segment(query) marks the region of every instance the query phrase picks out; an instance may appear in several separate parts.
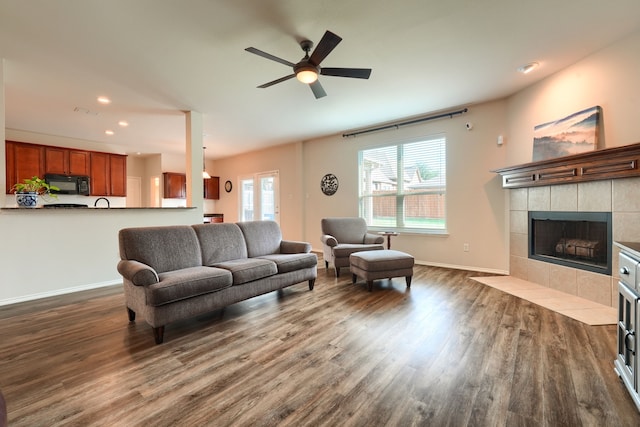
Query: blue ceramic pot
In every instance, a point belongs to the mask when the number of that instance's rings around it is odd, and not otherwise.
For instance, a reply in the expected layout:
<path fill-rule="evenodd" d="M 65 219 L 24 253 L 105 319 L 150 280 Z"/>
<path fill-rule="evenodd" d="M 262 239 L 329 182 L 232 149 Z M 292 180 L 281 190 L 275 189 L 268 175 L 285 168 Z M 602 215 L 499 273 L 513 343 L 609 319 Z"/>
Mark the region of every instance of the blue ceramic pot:
<path fill-rule="evenodd" d="M 29 208 L 33 208 L 37 207 L 38 199 L 38 194 L 34 192 L 28 193 L 16 193 L 16 202 L 19 207 Z"/>

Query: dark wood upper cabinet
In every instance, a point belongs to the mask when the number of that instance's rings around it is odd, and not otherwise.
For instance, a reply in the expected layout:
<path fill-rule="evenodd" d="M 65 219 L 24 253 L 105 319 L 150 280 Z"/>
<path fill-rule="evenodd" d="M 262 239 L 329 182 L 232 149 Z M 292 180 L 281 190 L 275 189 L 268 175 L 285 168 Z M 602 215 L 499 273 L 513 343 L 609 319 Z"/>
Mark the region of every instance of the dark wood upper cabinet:
<path fill-rule="evenodd" d="M 166 172 L 162 174 L 164 179 L 163 182 L 164 186 L 163 191 L 163 198 L 186 199 L 186 174 L 180 173 Z"/>
<path fill-rule="evenodd" d="M 100 196 L 126 196 L 126 156 L 113 154 L 94 152 L 90 152 L 90 161 L 91 195 Z"/>
<path fill-rule="evenodd" d="M 25 179 L 35 176 L 43 177 L 45 166 L 44 147 L 39 145 L 29 144 L 10 141 L 6 141 L 5 147 L 6 155 L 6 195 L 13 192 L 12 188 L 14 184 L 21 182 Z"/>
<path fill-rule="evenodd" d="M 106 153 L 102 153 L 92 152 L 90 156 L 91 173 L 90 188 L 90 194 L 95 195 L 104 196 L 109 195 L 109 183 L 110 179 L 109 166 L 109 155 Z"/>
<path fill-rule="evenodd" d="M 42 145 L 10 141 L 6 141 L 6 193 L 11 194 L 13 185 L 27 178 L 38 176 L 42 178 L 46 174 L 81 175 L 90 177 L 90 194 L 97 196 L 116 196 L 125 197 L 127 178 L 126 163 L 127 155 L 121 155 Z"/>
<path fill-rule="evenodd" d="M 45 147 L 45 173 L 71 175 L 90 175 L 90 153 L 87 151 L 54 147 Z"/>
<path fill-rule="evenodd" d="M 209 179 L 204 179 L 204 198 L 209 199 L 218 200 L 220 195 L 219 182 L 219 177 L 212 177 Z"/>
<path fill-rule="evenodd" d="M 127 192 L 127 186 L 126 188 L 127 181 L 126 160 L 126 156 L 123 155 L 109 154 L 110 180 L 110 196 L 118 196 L 125 197 Z"/>
<path fill-rule="evenodd" d="M 186 174 L 182 173 L 165 172 L 163 175 L 163 182 L 164 186 L 163 195 L 164 198 L 169 198 L 186 199 Z M 205 199 L 212 199 L 216 200 L 219 199 L 219 177 L 212 177 L 209 179 L 203 179 L 203 195 Z"/>

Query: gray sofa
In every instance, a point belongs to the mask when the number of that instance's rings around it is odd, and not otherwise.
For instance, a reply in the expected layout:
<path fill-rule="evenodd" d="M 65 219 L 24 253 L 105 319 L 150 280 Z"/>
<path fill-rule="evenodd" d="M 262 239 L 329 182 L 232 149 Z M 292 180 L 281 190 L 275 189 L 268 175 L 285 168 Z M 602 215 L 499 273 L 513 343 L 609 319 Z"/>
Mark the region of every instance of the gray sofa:
<path fill-rule="evenodd" d="M 383 250 L 384 237 L 377 234 L 369 233 L 366 222 L 363 218 L 357 217 L 335 217 L 321 219 L 321 239 L 323 246 L 323 255 L 327 270 L 330 262 L 334 265 L 337 278 L 340 274 L 340 268 L 350 266 L 349 258 L 351 253 L 362 251 L 375 250 Z"/>
<path fill-rule="evenodd" d="M 207 224 L 128 228 L 119 231 L 120 260 L 116 268 L 123 278 L 125 299 L 130 321 L 134 321 L 138 313 L 153 327 L 156 344 L 162 343 L 165 324 L 192 317 L 256 296 L 306 281 L 312 291 L 317 275 L 317 256 L 313 254 L 309 243 L 283 240 L 279 225 L 272 221 L 251 221 L 253 222 Z"/>

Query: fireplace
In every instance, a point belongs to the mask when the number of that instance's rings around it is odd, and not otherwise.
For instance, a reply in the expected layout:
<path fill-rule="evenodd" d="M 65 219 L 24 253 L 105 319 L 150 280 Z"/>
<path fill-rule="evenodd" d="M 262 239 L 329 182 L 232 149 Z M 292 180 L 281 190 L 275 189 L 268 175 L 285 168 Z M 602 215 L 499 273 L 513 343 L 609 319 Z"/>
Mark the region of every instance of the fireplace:
<path fill-rule="evenodd" d="M 612 239 L 611 212 L 563 212 L 529 211 L 529 258 L 574 268 L 610 275 L 612 262 Z"/>

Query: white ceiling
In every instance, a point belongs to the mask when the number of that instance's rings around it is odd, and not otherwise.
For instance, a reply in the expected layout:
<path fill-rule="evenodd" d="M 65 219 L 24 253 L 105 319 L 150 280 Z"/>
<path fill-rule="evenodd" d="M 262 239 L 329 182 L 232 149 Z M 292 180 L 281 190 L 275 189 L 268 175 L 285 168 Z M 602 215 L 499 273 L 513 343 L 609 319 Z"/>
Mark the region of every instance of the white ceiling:
<path fill-rule="evenodd" d="M 640 29 L 640 0 L 395 0 L 35 0 L 0 0 L 0 57 L 5 57 L 6 128 L 114 144 L 127 153 L 184 152 L 185 124 L 183 110 L 203 112 L 207 158 L 223 157 L 271 145 L 298 141 L 505 97 Z M 316 100 L 308 87 L 294 79 L 262 90 L 256 86 L 292 73 L 288 67 L 244 51 L 249 45 L 295 63 L 303 57 L 298 41 L 307 38 L 317 43 L 327 28 L 344 39 L 321 65 L 331 67 L 373 68 L 370 80 L 321 76 L 321 83 L 329 96 Z M 518 65 L 539 60 L 541 68 L 526 76 L 515 72 Z M 95 99 L 102 94 L 113 99 L 109 106 L 99 105 Z M 116 123 L 124 119 L 131 124 L 122 129 Z M 105 129 L 114 129 L 115 136 L 104 135 Z"/>

